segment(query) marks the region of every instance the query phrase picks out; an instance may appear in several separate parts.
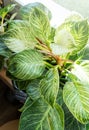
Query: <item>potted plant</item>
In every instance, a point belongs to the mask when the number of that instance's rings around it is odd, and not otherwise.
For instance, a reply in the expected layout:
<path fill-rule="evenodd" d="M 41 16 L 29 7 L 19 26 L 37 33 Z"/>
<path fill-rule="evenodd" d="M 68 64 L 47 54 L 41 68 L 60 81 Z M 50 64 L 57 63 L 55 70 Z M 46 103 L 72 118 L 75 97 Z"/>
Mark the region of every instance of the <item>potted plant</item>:
<path fill-rule="evenodd" d="M 73 15 L 68 18 L 57 28 L 53 28 L 50 24 L 51 14 L 49 10 L 43 5 L 39 3 L 33 3 L 22 7 L 19 12 L 21 19 L 12 20 L 8 25 L 8 28 L 6 32 L 3 40 L 4 44 L 11 54 L 5 61 L 7 76 L 13 81 L 15 86 L 20 90 L 21 90 L 27 94 L 26 100 L 23 106 L 20 110 L 22 112 L 19 125 L 19 130 L 81 130 L 89 130 L 88 122 L 89 124 L 89 52 L 88 50 L 89 46 L 88 42 L 89 36 L 89 26 L 88 21 L 79 15 Z"/>

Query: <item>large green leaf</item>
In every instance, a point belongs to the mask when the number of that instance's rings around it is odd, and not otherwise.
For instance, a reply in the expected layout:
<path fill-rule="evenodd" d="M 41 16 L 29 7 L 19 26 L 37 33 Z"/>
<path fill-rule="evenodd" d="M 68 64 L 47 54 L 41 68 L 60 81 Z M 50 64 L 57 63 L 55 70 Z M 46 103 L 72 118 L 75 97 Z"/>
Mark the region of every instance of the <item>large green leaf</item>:
<path fill-rule="evenodd" d="M 65 117 L 65 130 L 86 130 L 86 125 L 82 124 L 75 119 L 73 115 L 72 115 L 64 103 L 62 107 L 63 108 Z"/>
<path fill-rule="evenodd" d="M 33 130 L 64 130 L 64 119 L 63 119 L 64 117 L 63 112 L 61 108 L 58 104 L 55 104 L 55 107 L 53 108 L 43 99 L 41 98 L 36 101 L 30 106 L 29 106 L 22 112 L 20 120 L 19 129 L 20 130 L 30 130 L 28 129 Z"/>
<path fill-rule="evenodd" d="M 83 62 L 79 65 L 75 63 L 73 66 L 73 70 L 72 68 L 71 73 L 77 77 L 80 81 L 87 84 L 88 83 L 89 85 L 89 61 L 85 61 Z"/>
<path fill-rule="evenodd" d="M 48 8 L 43 5 L 43 4 L 36 2 L 35 3 L 31 3 L 26 5 L 22 7 L 21 8 L 19 13 L 22 19 L 27 20 L 25 19 L 29 20 L 30 15 L 32 11 L 34 8 L 38 8 L 45 12 L 45 13 L 49 18 L 50 20 L 51 16 L 51 13 Z"/>
<path fill-rule="evenodd" d="M 8 32 L 8 36 L 4 39 L 6 40 L 4 40 L 7 47 L 14 52 L 15 52 L 17 53 L 27 49 L 33 49 L 37 41 L 35 41 L 37 40 L 33 38 L 35 37 L 31 35 L 30 27 L 29 26 L 28 22 L 20 20 L 14 20 L 9 26 Z"/>
<path fill-rule="evenodd" d="M 41 93 L 48 102 L 52 105 L 55 103 L 57 96 L 59 88 L 59 76 L 57 68 L 53 68 L 51 69 L 46 73 L 44 78 L 42 79 L 40 83 Z"/>
<path fill-rule="evenodd" d="M 67 82 L 64 87 L 63 92 L 63 97 L 64 101 L 67 106 L 69 110 L 74 116 L 78 121 L 84 124 L 85 124 L 89 123 L 89 85 L 81 84 L 81 83 L 76 81 L 74 82 L 70 82 L 72 81 L 68 82 Z"/>
<path fill-rule="evenodd" d="M 14 56 L 9 60 L 8 71 L 14 76 L 19 79 L 23 80 L 34 79 L 41 76 L 45 69 L 45 64 L 43 60 L 43 55 L 42 55 L 38 52 L 35 50 L 27 50 L 23 51 L 19 53 Z"/>

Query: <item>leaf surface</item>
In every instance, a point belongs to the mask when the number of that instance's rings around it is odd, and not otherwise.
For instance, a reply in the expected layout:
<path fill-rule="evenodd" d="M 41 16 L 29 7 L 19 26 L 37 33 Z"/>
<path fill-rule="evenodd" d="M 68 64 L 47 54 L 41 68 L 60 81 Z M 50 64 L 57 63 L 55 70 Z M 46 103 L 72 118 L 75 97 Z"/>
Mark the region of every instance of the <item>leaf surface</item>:
<path fill-rule="evenodd" d="M 72 115 L 64 103 L 62 107 L 63 108 L 65 117 L 65 130 L 86 130 L 86 125 L 82 124 L 75 119 L 73 115 Z"/>
<path fill-rule="evenodd" d="M 16 5 L 14 4 L 10 4 L 12 5 L 9 5 L 1 9 L 0 10 L 0 15 L 4 20 L 4 18 L 7 14 L 9 12 L 13 10 Z"/>
<path fill-rule="evenodd" d="M 20 121 L 19 130 L 29 130 L 30 127 L 30 130 L 64 130 L 63 117 L 63 112 L 60 106 L 59 105 L 55 105 L 55 106 L 53 109 L 47 102 L 46 103 L 44 99 L 41 98 L 36 101 L 30 106 L 23 111 L 21 116 Z"/>
<path fill-rule="evenodd" d="M 56 31 L 55 40 L 54 38 L 55 42 L 56 43 L 60 45 L 67 50 L 64 51 L 67 52 L 65 53 L 70 52 L 68 51 L 69 49 L 71 53 L 72 51 L 72 54 L 74 54 L 78 52 L 85 47 L 88 41 L 88 32 L 89 34 L 88 22 L 85 20 L 77 20 L 73 21 L 67 21 L 67 22 L 65 21 L 61 26 L 60 25 Z"/>
<path fill-rule="evenodd" d="M 43 60 L 43 55 L 42 55 L 38 52 L 35 50 L 27 50 L 23 51 L 17 54 L 12 58 L 10 59 L 8 67 L 8 71 L 14 76 L 19 79 L 24 80 L 33 79 L 37 78 L 41 76 L 45 69 L 45 64 Z"/>
<path fill-rule="evenodd" d="M 22 19 L 27 20 L 29 20 L 30 15 L 32 11 L 34 8 L 38 8 L 42 10 L 44 13 L 45 11 L 45 13 L 49 18 L 50 20 L 51 16 L 51 13 L 49 9 L 42 4 L 38 2 L 34 2 L 36 3 L 31 3 L 26 5 L 22 7 L 21 8 L 19 13 Z"/>
<path fill-rule="evenodd" d="M 80 84 L 82 83 L 75 81 L 77 82 L 72 83 L 74 82 L 67 82 L 64 87 L 63 93 L 63 97 L 64 101 L 67 106 L 69 110 L 80 123 L 87 124 L 89 121 L 89 86 L 84 84 Z"/>
<path fill-rule="evenodd" d="M 45 76 L 41 81 L 40 83 L 41 93 L 48 102 L 52 105 L 55 103 L 57 96 L 59 88 L 59 76 L 57 68 L 53 68 L 51 69 L 47 72 Z"/>
<path fill-rule="evenodd" d="M 12 51 L 17 53 L 27 49 L 34 49 L 36 42 L 37 42 L 36 39 L 35 40 L 33 36 L 31 36 L 31 33 L 30 28 L 28 22 L 20 20 L 14 20 L 9 26 L 8 32 L 8 36 L 6 37 L 4 41 L 5 41 L 6 46 Z"/>
<path fill-rule="evenodd" d="M 83 83 L 89 84 L 89 61 L 85 61 L 80 64 L 81 65 L 75 64 L 73 65 L 73 69 L 71 71 L 72 74 L 74 75 Z"/>

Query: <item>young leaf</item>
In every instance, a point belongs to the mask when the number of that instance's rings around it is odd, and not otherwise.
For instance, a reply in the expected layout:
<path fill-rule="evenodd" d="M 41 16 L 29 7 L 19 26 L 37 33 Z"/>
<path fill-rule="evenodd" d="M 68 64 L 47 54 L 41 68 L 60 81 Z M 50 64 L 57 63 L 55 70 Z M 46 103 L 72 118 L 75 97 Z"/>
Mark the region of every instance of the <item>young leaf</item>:
<path fill-rule="evenodd" d="M 88 84 L 89 82 L 89 61 L 85 61 L 80 64 L 81 65 L 75 64 L 73 66 L 73 70 L 72 68 L 71 73 L 77 77 L 82 83 L 84 83 Z"/>
<path fill-rule="evenodd" d="M 8 66 L 8 71 L 14 76 L 19 79 L 24 80 L 33 79 L 37 78 L 41 76 L 45 69 L 45 64 L 43 60 L 43 55 L 42 55 L 38 52 L 35 50 L 27 50 L 23 51 L 19 53 L 12 58 L 10 60 Z"/>
<path fill-rule="evenodd" d="M 64 101 L 67 106 L 69 110 L 73 115 L 80 123 L 85 124 L 89 123 L 89 86 L 84 84 L 82 84 L 79 82 L 75 81 L 74 83 L 72 82 L 67 82 L 64 87 L 63 92 L 63 97 Z"/>
<path fill-rule="evenodd" d="M 57 31 L 54 38 L 54 42 L 57 44 L 51 44 L 51 48 L 54 54 L 57 54 L 62 55 L 67 53 L 72 52 L 75 46 L 75 42 L 73 36 L 72 37 L 71 33 L 69 33 L 66 29 L 62 29 L 62 30 Z"/>
<path fill-rule="evenodd" d="M 32 11 L 34 8 L 38 8 L 42 10 L 44 13 L 45 11 L 45 13 L 49 18 L 50 20 L 51 18 L 51 13 L 49 9 L 42 4 L 38 2 L 34 2 L 36 3 L 31 3 L 21 7 L 19 14 L 20 15 L 22 19 L 27 20 L 29 20 L 30 15 Z"/>
<path fill-rule="evenodd" d="M 55 40 L 56 43 L 60 41 L 61 38 L 62 40 L 62 42 L 67 40 L 67 44 L 65 41 L 63 45 L 66 45 L 68 47 L 69 46 L 70 47 L 70 41 L 73 41 L 71 43 L 73 43 L 71 47 L 71 49 L 73 49 L 72 55 L 73 54 L 74 54 L 84 48 L 88 41 L 88 36 L 89 32 L 88 23 L 86 20 L 82 20 L 78 21 L 71 21 L 63 23 L 61 26 L 60 25 L 56 31 Z M 59 35 L 62 30 L 67 30 L 70 35 L 71 36 L 73 37 L 70 37 L 66 35 L 62 35 L 62 38 L 59 37 Z M 65 32 L 64 34 L 66 34 Z"/>
<path fill-rule="evenodd" d="M 52 105 L 54 105 L 54 104 L 56 100 L 59 88 L 59 76 L 57 68 L 53 68 L 51 69 L 47 72 L 45 76 L 41 81 L 40 83 L 41 93 L 48 102 Z"/>
<path fill-rule="evenodd" d="M 47 44 L 48 43 L 48 39 L 50 35 L 51 31 L 50 22 L 49 24 L 49 19 L 48 18 L 42 10 L 38 8 L 34 8 L 31 13 L 29 19 L 29 24 L 32 37 L 33 36 L 35 37 L 33 38 L 38 38 L 43 42 Z"/>
<path fill-rule="evenodd" d="M 44 99 L 41 98 L 36 101 L 30 106 L 29 106 L 22 112 L 20 120 L 19 130 L 29 130 L 30 127 L 30 130 L 64 130 L 64 126 L 63 121 L 64 121 L 63 117 L 63 115 L 64 117 L 63 112 L 60 106 L 59 105 L 55 105 L 55 106 L 53 109 L 47 102 L 46 103 Z"/>

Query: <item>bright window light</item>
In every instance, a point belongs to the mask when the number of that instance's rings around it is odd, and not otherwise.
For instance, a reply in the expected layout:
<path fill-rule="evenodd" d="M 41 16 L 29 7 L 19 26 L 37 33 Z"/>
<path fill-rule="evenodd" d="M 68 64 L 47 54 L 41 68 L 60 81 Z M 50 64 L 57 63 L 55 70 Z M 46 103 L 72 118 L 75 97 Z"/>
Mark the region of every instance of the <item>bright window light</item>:
<path fill-rule="evenodd" d="M 51 0 L 15 0 L 18 2 L 22 5 L 26 5 L 26 4 L 35 2 L 39 2 L 43 4 L 47 7 L 48 7 L 51 12 L 52 12 L 52 16 L 51 25 L 53 26 L 57 26 L 61 24 L 64 20 L 64 19 L 70 15 L 70 11 L 57 4 Z"/>

